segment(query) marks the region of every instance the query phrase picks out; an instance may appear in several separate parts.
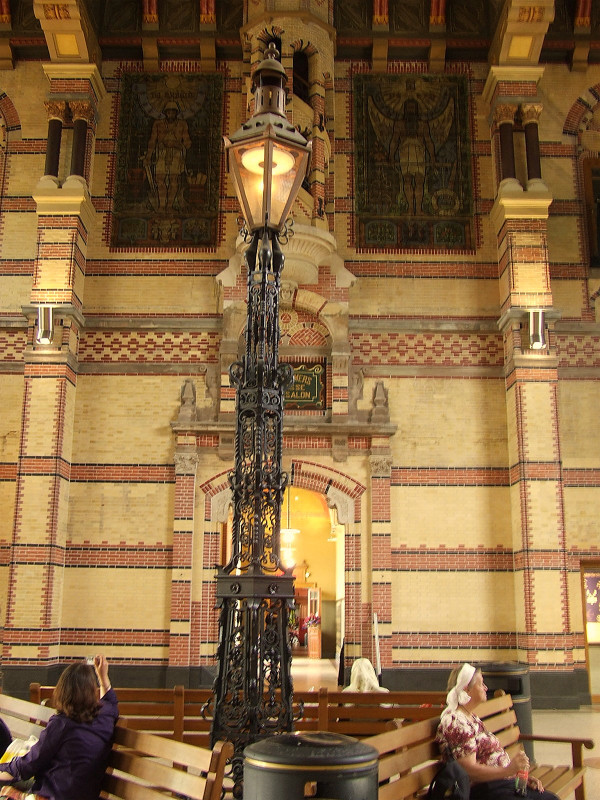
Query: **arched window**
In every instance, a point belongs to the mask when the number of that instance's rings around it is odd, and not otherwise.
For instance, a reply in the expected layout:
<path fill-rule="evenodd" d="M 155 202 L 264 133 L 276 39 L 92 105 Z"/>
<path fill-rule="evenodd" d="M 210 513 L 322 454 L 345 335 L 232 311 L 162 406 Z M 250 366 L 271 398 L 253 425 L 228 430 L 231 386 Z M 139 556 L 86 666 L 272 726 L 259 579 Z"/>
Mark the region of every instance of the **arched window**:
<path fill-rule="evenodd" d="M 309 104 L 309 91 L 310 87 L 309 80 L 309 70 L 308 57 L 304 51 L 294 52 L 293 61 L 293 94 L 306 103 Z"/>
<path fill-rule="evenodd" d="M 281 57 L 282 47 L 281 38 L 279 37 L 274 37 L 270 39 L 265 48 L 265 53 L 269 44 L 272 42 L 275 44 L 277 51 L 279 55 L 279 59 L 281 62 Z"/>

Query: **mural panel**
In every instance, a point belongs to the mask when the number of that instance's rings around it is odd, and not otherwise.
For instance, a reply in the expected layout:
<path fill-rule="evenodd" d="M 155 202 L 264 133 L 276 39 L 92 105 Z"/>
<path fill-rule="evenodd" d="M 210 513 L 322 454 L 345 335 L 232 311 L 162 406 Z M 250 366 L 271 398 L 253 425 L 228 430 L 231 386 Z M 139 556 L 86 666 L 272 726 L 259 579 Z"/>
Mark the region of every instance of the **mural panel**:
<path fill-rule="evenodd" d="M 222 77 L 218 75 L 194 74 L 169 74 L 165 75 L 127 74 L 123 76 L 118 142 L 116 180 L 112 229 L 112 245 L 117 246 L 184 247 L 215 244 L 217 239 L 222 121 Z"/>
<path fill-rule="evenodd" d="M 473 247 L 472 216 L 472 187 L 468 96 L 468 80 L 461 76 L 358 75 L 354 78 L 355 198 L 359 247 L 376 248 L 437 248 L 447 251 Z"/>

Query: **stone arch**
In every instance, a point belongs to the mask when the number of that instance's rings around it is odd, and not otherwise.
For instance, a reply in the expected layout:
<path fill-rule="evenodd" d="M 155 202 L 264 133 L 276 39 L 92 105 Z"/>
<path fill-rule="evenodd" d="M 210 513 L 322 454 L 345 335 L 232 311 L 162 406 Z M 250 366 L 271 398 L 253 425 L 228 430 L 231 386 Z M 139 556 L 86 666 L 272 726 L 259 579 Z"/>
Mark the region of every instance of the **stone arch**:
<path fill-rule="evenodd" d="M 339 522 L 345 526 L 345 551 L 344 555 L 346 578 L 346 631 L 355 631 L 358 636 L 363 628 L 363 617 L 370 615 L 370 607 L 361 601 L 361 581 L 362 577 L 361 554 L 361 500 L 367 488 L 353 477 L 349 472 L 343 472 L 332 467 L 302 458 L 292 458 L 291 464 L 286 465 L 289 477 L 289 485 L 307 489 L 324 494 L 329 508 L 336 508 Z M 207 553 L 215 554 L 215 537 L 220 537 L 221 524 L 226 520 L 231 500 L 231 490 L 225 473 L 217 473 L 197 487 L 205 496 L 204 544 L 203 548 L 205 568 L 203 572 L 201 595 L 204 608 L 198 609 L 195 618 L 204 622 L 193 626 L 191 652 L 205 652 L 207 644 L 213 644 L 216 652 L 218 630 L 216 614 L 214 610 L 216 598 L 214 574 L 214 562 L 207 563 Z M 205 656 L 200 659 L 201 663 L 209 664 L 214 662 L 213 656 Z"/>
<path fill-rule="evenodd" d="M 11 99 L 4 92 L 0 92 L 0 116 L 6 131 L 7 139 L 21 139 L 22 134 L 21 129 L 21 125 L 18 113 Z"/>
<path fill-rule="evenodd" d="M 593 267 L 600 263 L 600 218 L 598 212 L 598 199 L 597 178 L 600 167 L 600 82 L 594 86 L 590 87 L 578 97 L 569 110 L 563 128 L 563 134 L 577 137 L 576 167 L 584 201 L 584 216 L 578 223 L 581 229 L 580 236 L 586 256 Z M 585 313 L 593 317 L 594 298 L 589 298 L 590 306 Z"/>
<path fill-rule="evenodd" d="M 586 129 L 593 113 L 600 100 L 600 82 L 594 86 L 590 87 L 578 97 L 569 110 L 567 114 L 563 128 L 563 134 L 567 135 L 576 136 Z"/>

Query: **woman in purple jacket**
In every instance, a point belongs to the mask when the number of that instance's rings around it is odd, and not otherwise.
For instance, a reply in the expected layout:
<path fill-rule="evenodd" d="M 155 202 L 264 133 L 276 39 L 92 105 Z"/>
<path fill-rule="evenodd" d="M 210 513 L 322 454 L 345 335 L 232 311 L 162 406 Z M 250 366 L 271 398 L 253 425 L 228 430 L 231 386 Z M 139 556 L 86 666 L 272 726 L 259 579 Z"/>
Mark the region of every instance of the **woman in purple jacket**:
<path fill-rule="evenodd" d="M 84 663 L 72 664 L 63 671 L 55 688 L 53 700 L 57 713 L 50 718 L 38 741 L 27 754 L 13 758 L 0 772 L 0 783 L 7 784 L 34 778 L 33 787 L 23 794 L 10 785 L 4 785 L 0 795 L 16 798 L 31 794 L 50 800 L 98 800 L 101 782 L 105 771 L 112 743 L 114 728 L 118 715 L 118 702 L 108 677 L 108 663 L 104 656 L 99 655 L 94 658 L 94 666 Z M 99 697 L 95 673 L 101 686 Z"/>

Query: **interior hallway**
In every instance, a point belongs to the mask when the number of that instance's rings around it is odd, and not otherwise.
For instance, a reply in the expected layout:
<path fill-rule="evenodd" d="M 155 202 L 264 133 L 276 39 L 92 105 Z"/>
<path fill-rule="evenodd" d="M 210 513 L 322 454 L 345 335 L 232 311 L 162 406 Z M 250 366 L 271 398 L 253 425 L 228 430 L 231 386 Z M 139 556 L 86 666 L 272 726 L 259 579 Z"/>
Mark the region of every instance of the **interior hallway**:
<path fill-rule="evenodd" d="M 533 710 L 533 733 L 551 736 L 568 736 L 593 739 L 595 744 L 593 750 L 584 750 L 584 762 L 588 767 L 585 778 L 586 800 L 597 800 L 600 796 L 600 705 L 582 707 L 578 710 Z M 292 661 L 292 673 L 295 690 L 306 690 L 317 689 L 323 686 L 333 690 L 337 687 L 338 663 L 335 659 L 312 659 L 297 657 Z M 558 764 L 570 763 L 570 746 L 543 742 L 534 744 L 535 759 L 541 763 Z"/>

